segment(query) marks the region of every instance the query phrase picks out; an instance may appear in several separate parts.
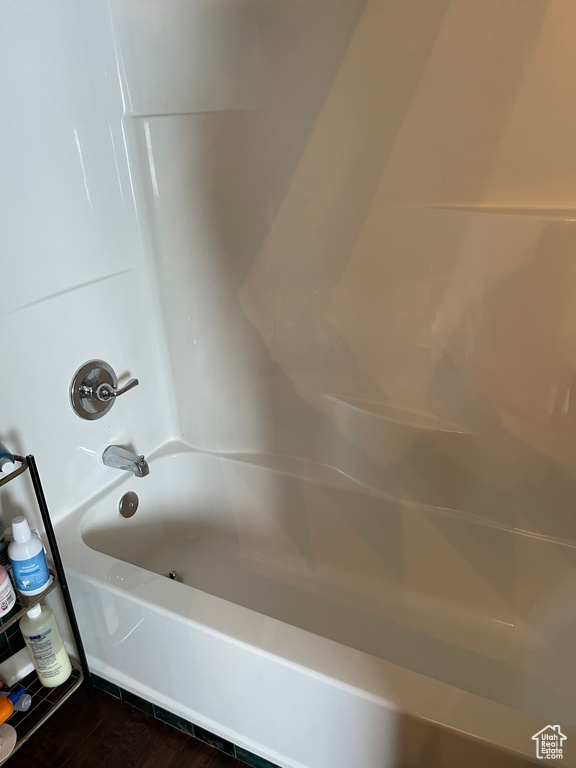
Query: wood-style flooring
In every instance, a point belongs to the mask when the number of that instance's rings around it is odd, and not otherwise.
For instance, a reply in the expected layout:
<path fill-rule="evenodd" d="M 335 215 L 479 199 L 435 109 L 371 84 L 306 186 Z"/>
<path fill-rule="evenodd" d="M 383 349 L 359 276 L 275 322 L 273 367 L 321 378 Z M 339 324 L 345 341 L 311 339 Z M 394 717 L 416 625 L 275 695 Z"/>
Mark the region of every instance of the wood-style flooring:
<path fill-rule="evenodd" d="M 114 768 L 247 768 L 246 764 L 237 760 L 170 726 L 99 690 L 94 701 L 89 700 L 84 690 L 80 689 L 16 752 L 2 766 L 8 768 Z"/>

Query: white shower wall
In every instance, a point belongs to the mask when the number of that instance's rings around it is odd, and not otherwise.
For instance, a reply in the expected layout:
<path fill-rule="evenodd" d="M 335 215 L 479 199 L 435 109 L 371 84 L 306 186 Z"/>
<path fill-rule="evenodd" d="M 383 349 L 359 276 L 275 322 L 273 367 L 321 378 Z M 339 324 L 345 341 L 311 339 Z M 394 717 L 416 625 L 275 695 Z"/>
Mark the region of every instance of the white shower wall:
<path fill-rule="evenodd" d="M 576 156 L 572 139 L 576 114 L 569 106 L 574 67 L 570 6 L 558 0 L 543 2 L 355 0 L 271 3 L 258 0 L 208 2 L 112 1 L 135 164 L 140 171 L 139 200 L 156 266 L 182 436 L 202 450 L 288 455 L 332 464 L 366 481 L 424 502 L 457 508 L 511 523 L 527 504 L 540 532 L 573 537 L 563 512 L 551 517 L 544 504 L 554 496 L 558 510 L 571 504 L 576 457 L 570 394 L 575 359 L 572 350 L 576 327 L 571 294 Z M 537 495 L 521 479 L 543 479 Z"/>
<path fill-rule="evenodd" d="M 324 178 L 324 168 L 297 193 L 305 205 L 294 229 L 317 229 L 316 242 L 294 243 L 285 257 L 287 270 L 297 267 L 297 277 L 279 299 L 301 317 L 267 317 L 279 344 L 284 340 L 305 359 L 281 362 L 251 315 L 250 302 L 257 308 L 259 297 L 244 303 L 255 269 L 268 262 L 267 248 L 298 168 L 305 162 L 310 140 L 339 71 L 349 57 L 349 46 L 357 50 L 355 29 L 366 10 L 364 2 L 269 3 L 256 0 L 245 2 L 190 3 L 176 0 L 166 3 L 113 3 L 125 73 L 125 85 L 137 129 L 140 165 L 147 173 L 144 202 L 153 240 L 183 434 L 192 445 L 207 450 L 279 453 L 354 464 L 355 450 L 318 408 L 300 395 L 294 376 L 341 376 L 363 379 L 345 346 L 318 318 L 326 299 L 326 289 L 339 274 L 370 200 L 434 38 L 444 4 L 383 4 L 387 46 L 383 49 L 374 38 L 362 57 L 355 56 L 349 89 L 355 93 L 342 119 L 331 127 L 333 137 L 344 131 L 347 143 L 342 152 L 328 144 L 321 154 L 334 151 L 334 173 L 343 179 Z M 317 221 L 313 199 L 324 205 L 322 186 L 335 181 L 335 209 Z M 144 88 L 152 69 L 163 90 Z M 357 85 L 366 76 L 368 81 L 359 95 Z M 233 29 L 234 39 L 218 46 Z M 413 55 L 404 55 L 408 41 Z M 376 76 L 380 91 L 371 87 Z"/>
<path fill-rule="evenodd" d="M 49 2 L 4 2 L 0 10 L 0 101 L 3 113 L 0 129 L 2 168 L 0 176 L 0 312 L 2 319 L 0 394 L 0 438 L 16 452 L 35 454 L 53 517 L 57 518 L 117 475 L 101 465 L 100 455 L 109 443 L 131 444 L 144 454 L 159 444 L 170 431 L 171 386 L 163 372 L 164 344 L 160 343 L 159 316 L 146 270 L 125 145 L 122 102 L 109 9 L 106 2 L 56 0 Z M 69 406 L 68 389 L 76 368 L 91 358 L 105 358 L 121 377 L 136 376 L 141 384 L 117 402 L 107 418 L 94 422 L 80 420 Z M 0 501 L 1 518 L 5 523 L 20 509 L 35 517 L 34 506 L 26 483 L 17 482 L 4 489 Z"/>
<path fill-rule="evenodd" d="M 314 473 L 306 461 L 334 466 L 376 492 L 424 505 L 424 516 L 406 511 L 398 522 L 382 516 L 380 534 L 397 542 L 402 580 L 431 603 L 466 610 L 528 652 L 535 671 L 568 697 L 576 682 L 566 676 L 576 635 L 576 618 L 566 598 L 576 587 L 576 420 L 571 402 L 576 334 L 573 257 L 576 236 L 574 112 L 571 103 L 576 68 L 572 6 L 564 2 L 375 0 L 330 2 L 125 2 L 114 0 L 111 7 L 123 64 L 123 87 L 135 136 L 131 149 L 140 173 L 139 200 L 155 262 L 182 436 L 198 450 L 255 454 L 257 463 Z"/>

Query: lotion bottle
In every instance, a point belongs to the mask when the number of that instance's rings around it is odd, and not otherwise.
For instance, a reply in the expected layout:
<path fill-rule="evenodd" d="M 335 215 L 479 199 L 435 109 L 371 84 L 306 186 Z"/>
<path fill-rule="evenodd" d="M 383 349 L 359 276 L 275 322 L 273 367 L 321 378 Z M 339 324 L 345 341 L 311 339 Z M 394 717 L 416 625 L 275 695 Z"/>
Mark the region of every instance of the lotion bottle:
<path fill-rule="evenodd" d="M 72 668 L 52 610 L 38 603 L 23 616 L 20 621 L 20 629 L 39 678 L 43 686 L 53 688 L 65 682 L 71 674 Z"/>
<path fill-rule="evenodd" d="M 16 585 L 21 594 L 33 596 L 41 593 L 47 588 L 51 581 L 42 542 L 38 535 L 32 533 L 25 517 L 21 515 L 12 519 L 12 527 L 13 541 L 9 544 L 8 553 Z"/>

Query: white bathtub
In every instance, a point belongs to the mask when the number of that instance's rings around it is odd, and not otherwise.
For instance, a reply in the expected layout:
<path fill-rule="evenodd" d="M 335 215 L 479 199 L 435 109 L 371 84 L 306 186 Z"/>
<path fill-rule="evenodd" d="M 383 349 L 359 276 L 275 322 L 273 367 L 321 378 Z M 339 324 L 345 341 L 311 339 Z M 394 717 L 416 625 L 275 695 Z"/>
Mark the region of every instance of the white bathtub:
<path fill-rule="evenodd" d="M 425 718 L 533 758 L 535 749 L 531 736 L 555 718 L 570 736 L 574 706 L 530 671 L 537 643 L 527 627 L 496 619 L 460 595 L 446 553 L 426 553 L 429 527 L 450 519 L 450 512 L 401 503 L 363 487 L 331 468 L 284 460 L 266 468 L 259 457 L 234 458 L 166 449 L 150 462 L 150 476 L 140 480 L 120 471 L 114 485 L 60 522 L 56 529 L 92 671 L 133 692 L 285 768 L 383 768 L 400 765 L 405 714 Z M 508 533 L 468 521 L 471 542 L 499 544 Z M 140 506 L 134 517 L 126 520 L 117 513 L 120 496 L 130 489 L 139 494 Z M 166 573 L 175 569 L 185 582 L 169 581 Z"/>

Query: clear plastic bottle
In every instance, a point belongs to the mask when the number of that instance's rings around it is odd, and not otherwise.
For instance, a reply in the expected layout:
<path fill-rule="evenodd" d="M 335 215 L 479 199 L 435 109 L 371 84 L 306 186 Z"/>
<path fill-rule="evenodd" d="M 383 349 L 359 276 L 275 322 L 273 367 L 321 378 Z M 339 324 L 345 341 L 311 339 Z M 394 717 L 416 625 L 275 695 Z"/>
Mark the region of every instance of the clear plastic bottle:
<path fill-rule="evenodd" d="M 12 568 L 15 583 L 20 593 L 26 595 L 37 595 L 44 591 L 51 582 L 51 577 L 49 573 L 43 546 L 39 536 L 32 533 L 25 517 L 21 515 L 12 519 L 12 532 L 14 540 L 9 544 L 8 554 Z"/>
<path fill-rule="evenodd" d="M 55 687 L 66 681 L 71 674 L 72 668 L 52 610 L 48 607 L 37 604 L 23 616 L 20 622 L 20 628 L 40 681 L 45 687 Z"/>

